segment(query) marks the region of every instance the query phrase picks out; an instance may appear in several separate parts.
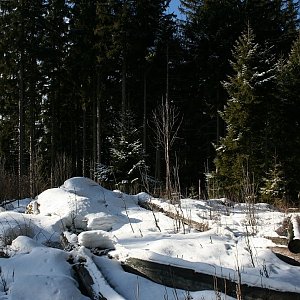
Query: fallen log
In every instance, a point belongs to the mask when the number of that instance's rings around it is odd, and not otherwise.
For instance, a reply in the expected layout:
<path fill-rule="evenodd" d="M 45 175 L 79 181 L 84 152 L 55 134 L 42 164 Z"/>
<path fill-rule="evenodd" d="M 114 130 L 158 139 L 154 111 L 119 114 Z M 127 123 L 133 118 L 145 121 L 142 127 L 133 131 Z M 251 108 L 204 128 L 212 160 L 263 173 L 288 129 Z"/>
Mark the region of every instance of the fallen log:
<path fill-rule="evenodd" d="M 84 247 L 80 247 L 79 249 L 73 251 L 73 260 L 74 264 L 73 269 L 75 272 L 79 284 L 81 288 L 82 293 L 86 293 L 92 300 L 108 300 L 112 299 L 117 300 L 125 300 L 122 296 L 118 294 L 105 278 L 101 271 L 95 263 L 93 257 L 91 253 L 88 249 Z"/>
<path fill-rule="evenodd" d="M 294 254 L 300 253 L 300 233 L 299 226 L 300 220 L 299 216 L 295 217 L 292 217 L 290 222 L 289 231 L 289 236 L 288 249 L 291 251 L 289 252 L 296 253 Z"/>
<path fill-rule="evenodd" d="M 142 208 L 156 212 L 160 212 L 173 219 L 181 222 L 186 225 L 199 231 L 202 232 L 209 230 L 208 224 L 206 223 L 200 223 L 185 217 L 181 214 L 168 211 L 165 210 L 159 206 L 151 202 L 139 201 L 138 205 L 142 207 Z"/>
<path fill-rule="evenodd" d="M 280 247 L 276 246 L 278 247 L 270 247 L 271 251 L 281 260 L 288 264 L 295 266 L 300 266 L 300 254 L 295 254 L 290 252 L 287 247 Z"/>
<path fill-rule="evenodd" d="M 300 300 L 300 294 L 292 292 L 284 292 L 261 287 L 251 286 L 244 284 L 240 284 L 236 281 L 216 276 L 195 271 L 191 269 L 149 261 L 136 258 L 129 258 L 124 261 L 121 264 L 124 270 L 131 273 L 144 277 L 152 281 L 172 288 L 190 291 L 213 290 L 218 291 L 233 297 L 237 297 L 237 293 L 241 293 L 242 299 L 249 300 L 279 300 L 277 299 L 286 300 Z"/>
<path fill-rule="evenodd" d="M 82 263 L 77 264 L 73 265 L 73 269 L 76 275 L 77 280 L 79 284 L 79 288 L 83 294 L 89 297 L 93 300 L 108 300 L 100 293 L 96 294 L 93 288 L 94 282 L 89 272 Z"/>
<path fill-rule="evenodd" d="M 101 249 L 97 248 L 89 249 L 83 246 L 79 246 L 77 242 L 77 238 L 73 238 L 72 244 L 70 241 L 71 237 L 68 232 L 63 232 L 60 237 L 61 243 L 62 248 L 66 251 L 72 251 L 72 255 L 69 257 L 68 262 L 73 265 L 72 268 L 75 274 L 75 278 L 78 282 L 80 291 L 85 295 L 89 297 L 93 300 L 110 300 L 111 296 L 115 300 L 124 300 L 109 284 L 102 273 L 99 269 L 94 262 L 92 258 L 92 254 L 99 256 L 106 255 L 113 249 Z"/>

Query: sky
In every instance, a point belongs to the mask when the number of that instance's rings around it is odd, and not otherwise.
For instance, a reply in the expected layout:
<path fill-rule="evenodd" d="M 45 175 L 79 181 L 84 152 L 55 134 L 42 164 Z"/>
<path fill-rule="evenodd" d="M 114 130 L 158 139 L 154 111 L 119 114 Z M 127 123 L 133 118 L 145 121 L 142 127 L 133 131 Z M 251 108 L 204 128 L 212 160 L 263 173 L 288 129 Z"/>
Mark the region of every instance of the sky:
<path fill-rule="evenodd" d="M 178 8 L 180 5 L 180 0 L 171 0 L 170 5 L 169 11 L 170 13 L 174 12 L 177 16 L 178 17 L 180 18 L 180 14 L 181 15 L 178 9 Z"/>

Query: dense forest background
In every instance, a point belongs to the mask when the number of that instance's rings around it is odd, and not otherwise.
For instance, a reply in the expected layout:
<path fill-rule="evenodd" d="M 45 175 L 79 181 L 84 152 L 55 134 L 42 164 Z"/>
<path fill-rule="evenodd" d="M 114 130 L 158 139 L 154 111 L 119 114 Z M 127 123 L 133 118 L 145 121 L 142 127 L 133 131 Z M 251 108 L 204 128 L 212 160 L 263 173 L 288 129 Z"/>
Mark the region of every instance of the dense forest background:
<path fill-rule="evenodd" d="M 290 0 L 181 0 L 182 21 L 168 13 L 169 1 L 153 0 L 0 0 L 0 26 L 1 30 L 0 55 L 0 199 L 7 199 L 35 195 L 46 188 L 60 185 L 67 178 L 73 176 L 88 176 L 111 188 L 146 189 L 152 193 L 167 191 L 168 196 L 179 193 L 194 197 L 224 196 L 237 200 L 249 198 L 275 202 L 284 200 L 295 201 L 300 190 L 300 67 L 299 2 Z M 17 181 L 18 192 L 14 187 Z"/>

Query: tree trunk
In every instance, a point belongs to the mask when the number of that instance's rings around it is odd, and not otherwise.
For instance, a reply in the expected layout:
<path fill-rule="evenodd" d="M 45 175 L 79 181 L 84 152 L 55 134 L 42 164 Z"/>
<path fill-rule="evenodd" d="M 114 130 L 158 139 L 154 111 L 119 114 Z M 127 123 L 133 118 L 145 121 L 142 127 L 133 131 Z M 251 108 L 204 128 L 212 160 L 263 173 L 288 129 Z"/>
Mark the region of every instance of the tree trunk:
<path fill-rule="evenodd" d="M 123 57 L 122 66 L 122 107 L 121 105 L 122 112 L 122 116 L 125 116 L 126 108 L 126 61 L 125 57 Z"/>
<path fill-rule="evenodd" d="M 241 295 L 242 299 L 249 300 L 265 299 L 272 300 L 282 299 L 283 300 L 300 300 L 300 294 L 293 292 L 284 292 L 261 287 L 259 286 L 250 286 L 246 284 L 240 283 L 236 280 L 219 276 L 198 272 L 192 269 L 190 269 L 173 265 L 144 260 L 130 257 L 121 262 L 123 269 L 128 272 L 147 278 L 157 283 L 176 289 L 181 289 L 189 291 L 193 291 L 212 290 L 216 292 L 220 292 L 233 297 L 237 297 L 238 291 L 241 291 Z"/>
<path fill-rule="evenodd" d="M 144 89 L 143 94 L 144 92 L 143 103 L 143 145 L 144 155 L 146 152 L 147 144 L 146 146 L 147 140 L 147 75 L 145 70 L 144 77 Z"/>
<path fill-rule="evenodd" d="M 100 163 L 101 161 L 101 106 L 100 99 L 101 97 L 100 86 L 97 95 L 97 113 L 96 122 L 97 126 L 96 127 L 97 131 L 96 136 L 96 146 L 97 144 L 96 151 L 96 163 Z"/>
<path fill-rule="evenodd" d="M 35 100 L 33 96 L 30 100 L 30 143 L 29 147 L 30 147 L 29 151 L 30 159 L 30 167 L 29 165 L 30 171 L 30 194 L 31 198 L 34 198 L 36 191 L 35 184 L 36 180 L 35 179 L 36 175 L 40 175 L 39 174 L 35 174 L 35 149 L 34 145 L 35 129 L 35 114 L 34 112 Z"/>
<path fill-rule="evenodd" d="M 82 133 L 82 176 L 86 176 L 86 142 L 86 108 L 84 104 L 83 106 L 83 119 L 82 128 L 83 126 Z"/>
<path fill-rule="evenodd" d="M 20 58 L 19 81 L 19 125 L 18 123 L 19 129 L 19 152 L 18 163 L 19 167 L 18 178 L 19 188 L 18 186 L 19 192 L 19 198 L 23 197 L 22 196 L 22 178 L 24 174 L 24 141 L 25 137 L 24 120 L 24 102 L 25 98 L 24 91 L 24 33 L 24 5 L 23 0 L 21 2 L 21 41 Z"/>

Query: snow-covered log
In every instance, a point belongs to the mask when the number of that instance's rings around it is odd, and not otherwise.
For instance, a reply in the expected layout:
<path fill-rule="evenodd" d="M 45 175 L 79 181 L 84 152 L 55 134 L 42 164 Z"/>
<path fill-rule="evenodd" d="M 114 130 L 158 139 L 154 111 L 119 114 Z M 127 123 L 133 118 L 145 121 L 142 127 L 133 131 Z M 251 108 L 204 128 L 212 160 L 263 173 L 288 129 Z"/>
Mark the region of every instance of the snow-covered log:
<path fill-rule="evenodd" d="M 300 253 L 300 230 L 299 226 L 300 220 L 299 216 L 292 216 L 291 219 L 289 231 L 289 238 L 288 249 L 293 253 Z"/>
<path fill-rule="evenodd" d="M 168 217 L 178 221 L 185 225 L 186 225 L 199 231 L 202 232 L 209 230 L 208 224 L 204 223 L 200 223 L 190 219 L 183 216 L 180 212 L 176 213 L 169 211 L 167 211 L 155 204 L 148 201 L 139 201 L 138 203 L 142 208 L 156 212 L 160 212 L 164 214 Z"/>
<path fill-rule="evenodd" d="M 85 247 L 81 247 L 78 249 L 73 251 L 73 254 L 78 262 L 73 265 L 73 269 L 77 276 L 80 286 L 91 299 L 96 300 L 104 300 L 108 299 L 121 300 L 126 300 L 116 292 L 108 283 L 99 269 L 94 262 L 92 253 Z"/>
<path fill-rule="evenodd" d="M 169 265 L 156 262 L 131 257 L 122 262 L 122 266 L 125 271 L 141 276 L 163 285 L 177 289 L 181 289 L 190 291 L 213 290 L 221 292 L 229 296 L 237 297 L 237 289 L 240 288 L 242 297 L 242 299 L 249 300 L 265 299 L 274 300 L 280 299 L 283 300 L 300 300 L 300 294 L 291 292 L 284 292 L 256 286 L 251 286 L 244 284 L 239 284 L 235 281 L 213 275 L 197 272 L 191 269 L 176 266 L 168 264 Z"/>
<path fill-rule="evenodd" d="M 93 300 L 108 300 L 100 293 L 96 294 L 93 288 L 94 282 L 89 272 L 84 265 L 84 264 L 80 263 L 82 264 L 76 264 L 73 266 L 73 270 L 75 271 L 79 284 L 80 289 L 84 291 L 87 295 L 89 297 Z"/>

